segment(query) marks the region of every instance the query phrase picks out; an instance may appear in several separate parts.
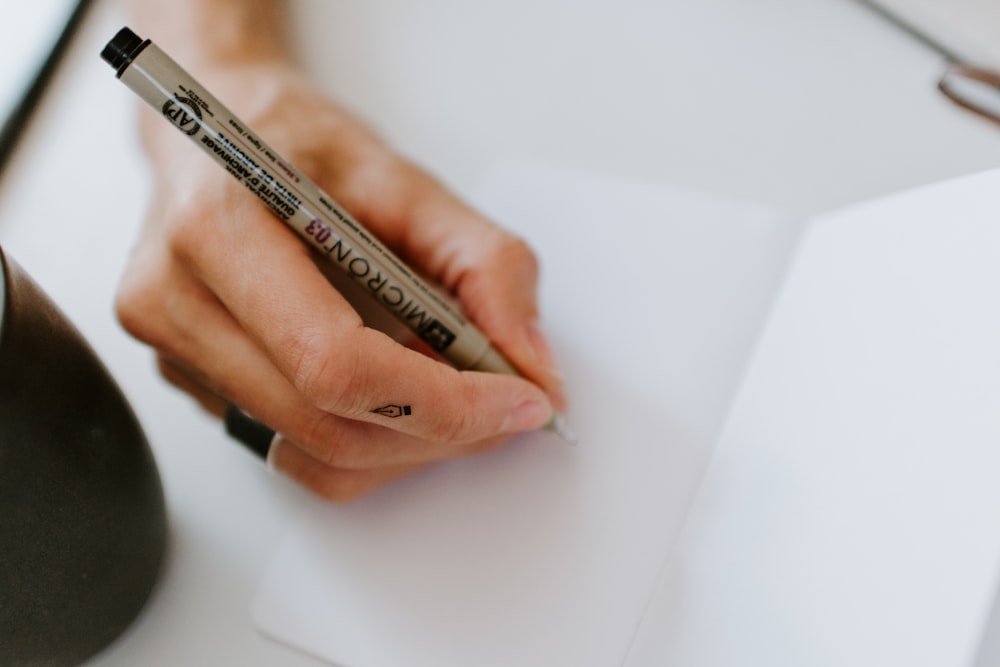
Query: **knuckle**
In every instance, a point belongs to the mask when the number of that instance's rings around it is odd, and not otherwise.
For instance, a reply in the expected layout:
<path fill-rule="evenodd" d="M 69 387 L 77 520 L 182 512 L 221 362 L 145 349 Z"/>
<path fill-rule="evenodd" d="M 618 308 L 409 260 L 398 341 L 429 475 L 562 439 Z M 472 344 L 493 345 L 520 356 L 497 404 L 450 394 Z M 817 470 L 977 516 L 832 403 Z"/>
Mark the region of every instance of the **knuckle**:
<path fill-rule="evenodd" d="M 205 215 L 205 205 L 198 202 L 194 199 L 189 199 L 178 205 L 172 217 L 166 236 L 167 247 L 174 256 L 185 263 L 196 264 L 199 258 L 205 253 L 218 245 L 212 238 L 213 234 L 217 233 L 217 226 L 210 224 Z"/>
<path fill-rule="evenodd" d="M 173 360 L 161 353 L 156 355 L 156 364 L 158 373 L 171 384 L 177 387 L 181 384 L 182 373 L 179 368 L 178 364 Z"/>
<path fill-rule="evenodd" d="M 296 390 L 314 406 L 324 411 L 343 416 L 350 416 L 358 413 L 365 386 L 364 371 L 357 354 L 352 351 L 352 347 L 334 339 L 328 334 L 314 330 L 313 332 L 298 332 L 289 343 L 293 360 L 292 381 Z"/>
<path fill-rule="evenodd" d="M 524 239 L 509 232 L 503 230 L 502 239 L 496 251 L 498 261 L 504 266 L 513 266 L 532 275 L 537 275 L 539 268 L 539 260 L 533 249 Z"/>
<path fill-rule="evenodd" d="M 139 271 L 132 269 L 119 284 L 114 299 L 113 305 L 115 316 L 125 331 L 137 339 L 148 344 L 157 344 L 163 336 L 160 330 L 158 313 L 162 312 L 163 296 L 168 286 L 161 279 L 160 275 L 155 268 L 148 267 Z"/>
<path fill-rule="evenodd" d="M 197 318 L 209 308 L 218 308 L 218 303 L 213 295 L 201 285 L 189 279 L 165 253 L 145 250 L 134 258 L 117 287 L 113 304 L 115 317 L 125 331 L 138 340 L 160 350 L 176 352 L 205 333 Z"/>
<path fill-rule="evenodd" d="M 133 280 L 126 284 L 122 284 L 117 291 L 114 302 L 114 310 L 117 320 L 128 333 L 137 338 L 144 339 L 143 333 L 145 329 L 144 305 L 147 301 L 143 297 L 144 291 L 137 286 Z"/>
<path fill-rule="evenodd" d="M 326 408 L 326 393 L 328 389 L 329 368 L 332 364 L 324 338 L 317 333 L 302 331 L 293 337 L 287 343 L 293 363 L 292 380 L 294 388 L 313 405 L 322 409 Z"/>
<path fill-rule="evenodd" d="M 233 191 L 234 184 L 224 182 L 217 188 L 210 189 L 204 188 L 181 195 L 171 202 L 168 210 L 162 214 L 161 231 L 166 249 L 178 261 L 187 265 L 200 265 L 221 248 L 226 247 L 226 235 L 232 224 L 243 218 L 247 204 L 241 197 L 242 193 Z M 230 211 L 227 219 L 223 220 L 212 211 Z"/>

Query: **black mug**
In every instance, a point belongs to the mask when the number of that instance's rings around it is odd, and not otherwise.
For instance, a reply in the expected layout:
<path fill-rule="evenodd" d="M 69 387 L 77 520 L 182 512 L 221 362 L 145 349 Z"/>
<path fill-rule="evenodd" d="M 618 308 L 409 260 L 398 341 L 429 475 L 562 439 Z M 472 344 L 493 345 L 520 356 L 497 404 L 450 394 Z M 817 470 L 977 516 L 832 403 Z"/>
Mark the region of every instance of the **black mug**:
<path fill-rule="evenodd" d="M 89 345 L 24 271 L 0 251 L 0 666 L 71 666 L 87 660 L 118 637 L 142 609 L 154 586 L 164 555 L 167 531 L 164 497 L 154 458 L 141 428 L 125 397 Z"/>

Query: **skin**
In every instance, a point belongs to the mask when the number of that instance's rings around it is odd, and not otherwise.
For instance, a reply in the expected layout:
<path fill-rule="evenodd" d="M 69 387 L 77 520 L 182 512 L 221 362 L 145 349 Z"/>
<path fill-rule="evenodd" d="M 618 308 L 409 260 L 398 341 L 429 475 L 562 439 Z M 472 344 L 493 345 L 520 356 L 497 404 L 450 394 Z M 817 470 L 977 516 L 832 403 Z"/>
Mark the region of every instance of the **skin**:
<path fill-rule="evenodd" d="M 355 308 L 323 277 L 306 245 L 247 191 L 149 109 L 140 111 L 139 133 L 149 158 L 154 186 L 148 213 L 117 294 L 116 311 L 125 330 L 154 348 L 162 374 L 216 415 L 232 402 L 283 435 L 269 455 L 273 466 L 331 501 L 349 501 L 428 464 L 493 448 L 515 433 L 539 429 L 563 403 L 559 370 L 539 326 L 536 292 L 538 263 L 528 246 L 465 205 L 424 172 L 395 153 L 361 123 L 320 92 L 293 64 L 286 40 L 285 9 L 280 2 L 233 0 L 175 0 L 169 3 L 134 1 L 131 7 L 134 31 L 155 41 L 284 156 L 305 172 L 402 258 L 453 294 L 469 316 L 529 379 L 459 371 L 364 324 Z M 372 411 L 386 404 L 410 405 L 412 414 L 393 418 Z"/>

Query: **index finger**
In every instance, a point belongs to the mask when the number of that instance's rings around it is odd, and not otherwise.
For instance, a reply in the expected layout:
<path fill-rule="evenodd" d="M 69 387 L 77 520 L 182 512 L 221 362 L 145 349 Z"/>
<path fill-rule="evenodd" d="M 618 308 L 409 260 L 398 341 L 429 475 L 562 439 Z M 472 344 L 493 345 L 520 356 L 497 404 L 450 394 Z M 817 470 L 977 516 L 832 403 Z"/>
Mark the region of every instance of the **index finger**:
<path fill-rule="evenodd" d="M 541 329 L 537 298 L 539 263 L 533 251 L 524 241 L 481 215 L 456 197 L 430 176 L 401 160 L 396 160 L 391 169 L 391 182 L 397 184 L 381 197 L 362 196 L 375 188 L 364 179 L 373 177 L 374 173 L 362 171 L 353 186 L 343 188 L 346 203 L 385 241 L 413 260 L 459 299 L 464 310 L 521 372 L 548 391 L 557 401 L 561 403 L 562 377 L 554 355 Z"/>
<path fill-rule="evenodd" d="M 343 417 L 380 424 L 405 433 L 437 441 L 464 443 L 495 436 L 499 433 L 534 429 L 546 423 L 553 410 L 545 394 L 537 387 L 518 377 L 460 371 L 406 348 L 381 332 L 365 327 L 354 309 L 328 282 L 314 264 L 307 246 L 256 201 L 237 199 L 225 206 L 232 214 L 219 224 L 218 219 L 205 220 L 200 234 L 183 236 L 178 252 L 297 390 L 314 406 Z"/>

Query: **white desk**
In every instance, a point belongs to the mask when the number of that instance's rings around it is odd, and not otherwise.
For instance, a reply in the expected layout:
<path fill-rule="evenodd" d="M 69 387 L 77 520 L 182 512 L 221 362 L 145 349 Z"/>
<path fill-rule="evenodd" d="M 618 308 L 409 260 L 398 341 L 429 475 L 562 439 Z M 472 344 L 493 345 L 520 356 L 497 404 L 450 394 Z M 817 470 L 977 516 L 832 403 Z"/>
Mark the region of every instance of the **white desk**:
<path fill-rule="evenodd" d="M 848 0 L 669 0 L 649 1 L 543 0 L 469 3 L 458 0 L 373 0 L 351 3 L 302 0 L 294 4 L 304 60 L 334 95 L 364 116 L 388 139 L 461 192 L 468 192 L 491 165 L 506 158 L 535 159 L 763 201 L 805 215 L 867 197 L 1000 164 L 1000 131 L 950 106 L 933 88 L 941 68 L 937 58 Z M 148 187 L 134 136 L 134 100 L 97 55 L 126 19 L 114 4 L 102 4 L 93 12 L 0 189 L 0 243 L 46 289 L 90 339 L 132 400 L 154 448 L 168 494 L 172 545 L 161 583 L 146 610 L 126 636 L 91 663 L 96 665 L 320 665 L 318 661 L 259 637 L 249 623 L 248 604 L 274 550 L 306 493 L 270 475 L 223 435 L 221 427 L 157 377 L 150 352 L 123 334 L 110 312 L 115 285 L 143 212 Z"/>

